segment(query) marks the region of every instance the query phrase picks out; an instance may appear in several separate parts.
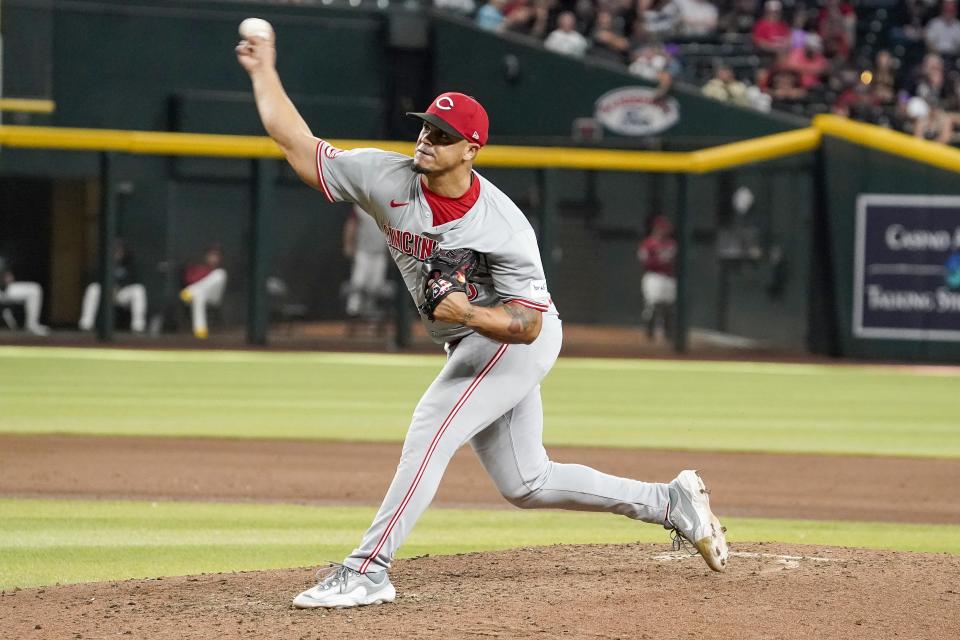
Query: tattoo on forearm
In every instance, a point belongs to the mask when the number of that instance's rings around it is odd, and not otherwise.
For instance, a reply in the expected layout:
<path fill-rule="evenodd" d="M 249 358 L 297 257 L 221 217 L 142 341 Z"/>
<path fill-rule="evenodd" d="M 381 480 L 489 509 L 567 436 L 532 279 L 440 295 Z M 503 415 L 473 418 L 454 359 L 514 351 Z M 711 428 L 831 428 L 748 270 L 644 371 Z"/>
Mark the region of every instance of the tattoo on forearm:
<path fill-rule="evenodd" d="M 504 308 L 511 317 L 510 323 L 508 327 L 509 332 L 515 334 L 523 334 L 527 332 L 533 320 L 528 309 L 522 307 L 510 305 L 505 305 Z"/>
<path fill-rule="evenodd" d="M 471 305 L 466 311 L 463 316 L 461 324 L 465 326 L 469 326 L 470 322 L 474 319 L 474 309 Z"/>

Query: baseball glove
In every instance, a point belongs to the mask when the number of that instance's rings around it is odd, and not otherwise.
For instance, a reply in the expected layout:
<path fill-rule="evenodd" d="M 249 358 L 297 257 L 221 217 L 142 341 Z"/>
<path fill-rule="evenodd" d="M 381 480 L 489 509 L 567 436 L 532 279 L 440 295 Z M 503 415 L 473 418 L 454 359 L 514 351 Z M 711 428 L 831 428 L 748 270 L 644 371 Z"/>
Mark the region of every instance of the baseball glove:
<path fill-rule="evenodd" d="M 435 319 L 433 313 L 442 300 L 455 291 L 466 293 L 466 287 L 471 277 L 478 267 L 479 257 L 475 251 L 468 249 L 437 249 L 423 264 L 425 302 L 420 307 L 420 311 L 431 320 Z"/>

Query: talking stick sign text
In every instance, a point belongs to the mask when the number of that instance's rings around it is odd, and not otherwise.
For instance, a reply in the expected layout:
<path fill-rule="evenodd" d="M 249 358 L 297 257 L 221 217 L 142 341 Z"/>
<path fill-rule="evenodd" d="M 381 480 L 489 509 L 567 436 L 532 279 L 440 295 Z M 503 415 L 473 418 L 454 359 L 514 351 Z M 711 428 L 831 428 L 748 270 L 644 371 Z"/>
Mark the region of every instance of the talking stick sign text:
<path fill-rule="evenodd" d="M 657 134 L 673 126 L 679 120 L 679 109 L 677 101 L 672 98 L 658 98 L 655 91 L 645 87 L 636 86 L 616 89 L 601 96 L 595 103 L 595 118 L 608 130 L 624 136 L 639 136 Z"/>
<path fill-rule="evenodd" d="M 854 283 L 853 333 L 857 338 L 949 341 L 960 341 L 960 197 L 952 196 L 871 195 L 859 195 L 857 207 Z"/>

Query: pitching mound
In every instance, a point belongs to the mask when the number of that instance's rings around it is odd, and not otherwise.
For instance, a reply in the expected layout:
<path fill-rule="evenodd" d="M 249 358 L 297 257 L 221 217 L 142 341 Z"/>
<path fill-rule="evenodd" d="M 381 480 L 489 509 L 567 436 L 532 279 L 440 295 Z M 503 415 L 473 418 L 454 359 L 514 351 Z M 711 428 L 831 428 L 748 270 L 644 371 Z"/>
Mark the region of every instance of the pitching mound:
<path fill-rule="evenodd" d="M 312 583 L 313 569 L 220 574 L 7 591 L 0 596 L 0 637 L 32 638 L 173 637 L 340 638 L 658 638 L 953 638 L 960 626 L 960 558 L 947 555 L 894 553 L 842 548 L 768 544 L 736 544 L 727 573 L 714 575 L 699 558 L 671 552 L 663 545 L 561 546 L 399 561 L 391 573 L 399 594 L 395 604 L 340 611 L 301 611 L 290 608 L 291 596 Z"/>

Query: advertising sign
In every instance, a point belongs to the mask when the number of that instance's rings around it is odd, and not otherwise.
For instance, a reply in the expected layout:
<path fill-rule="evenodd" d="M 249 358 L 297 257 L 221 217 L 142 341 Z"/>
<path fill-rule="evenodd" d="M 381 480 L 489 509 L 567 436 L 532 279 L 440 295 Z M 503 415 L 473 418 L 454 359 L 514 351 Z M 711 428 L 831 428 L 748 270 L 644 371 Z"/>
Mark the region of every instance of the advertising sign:
<path fill-rule="evenodd" d="M 853 334 L 859 338 L 946 341 L 960 341 L 960 196 L 915 196 L 866 194 L 858 197 L 855 242 Z"/>
<path fill-rule="evenodd" d="M 679 105 L 675 99 L 668 97 L 658 97 L 657 92 L 650 88 L 635 86 L 621 88 L 608 92 L 600 97 L 595 104 L 595 117 L 607 130 L 626 136 L 641 136 L 659 133 L 673 126 L 679 120 Z"/>

